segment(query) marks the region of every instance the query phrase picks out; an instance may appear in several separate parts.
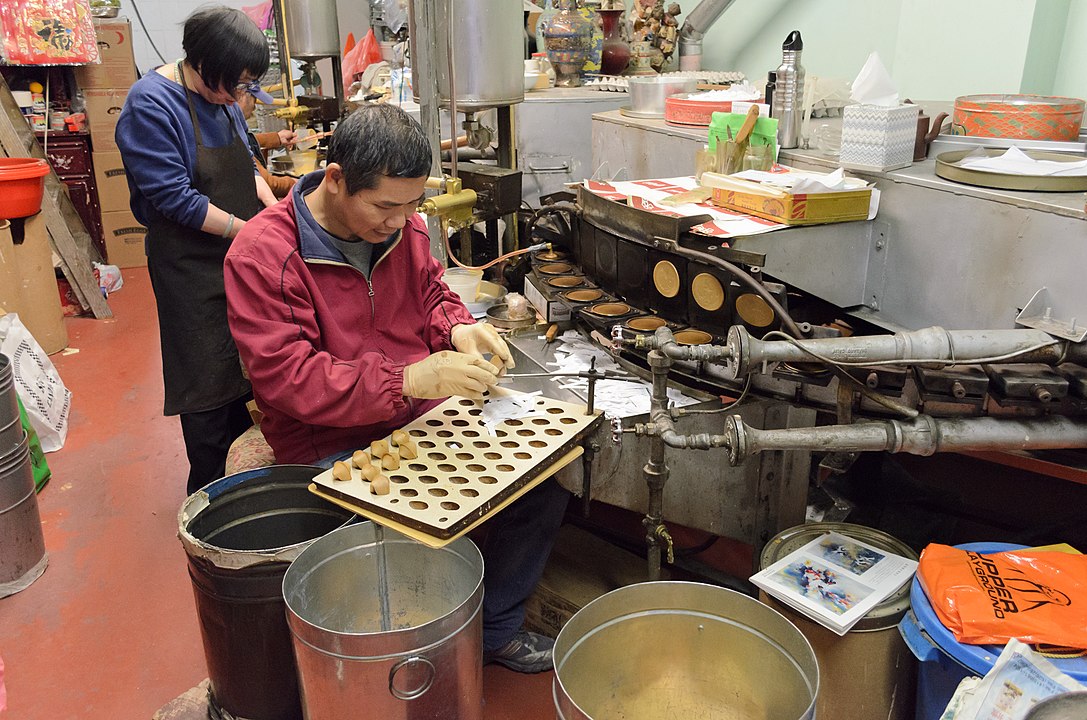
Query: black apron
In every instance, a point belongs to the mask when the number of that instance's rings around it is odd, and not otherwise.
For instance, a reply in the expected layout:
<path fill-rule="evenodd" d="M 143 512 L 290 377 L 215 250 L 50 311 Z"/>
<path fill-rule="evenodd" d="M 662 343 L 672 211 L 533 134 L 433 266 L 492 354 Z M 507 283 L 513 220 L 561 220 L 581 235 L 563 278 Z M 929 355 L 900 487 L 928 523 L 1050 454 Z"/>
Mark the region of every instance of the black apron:
<path fill-rule="evenodd" d="M 207 411 L 221 407 L 250 392 L 249 382 L 243 377 L 238 352 L 230 333 L 227 320 L 223 265 L 231 240 L 183 226 L 155 213 L 148 227 L 148 265 L 158 311 L 165 391 L 164 415 L 172 415 Z M 229 145 L 222 147 L 204 147 L 199 124 L 187 86 L 181 73 L 196 141 L 196 158 L 193 187 L 208 198 L 212 204 L 244 221 L 253 218 L 262 208 L 256 193 L 252 158 L 245 142 L 234 130 L 229 113 L 223 108 L 233 139 Z"/>

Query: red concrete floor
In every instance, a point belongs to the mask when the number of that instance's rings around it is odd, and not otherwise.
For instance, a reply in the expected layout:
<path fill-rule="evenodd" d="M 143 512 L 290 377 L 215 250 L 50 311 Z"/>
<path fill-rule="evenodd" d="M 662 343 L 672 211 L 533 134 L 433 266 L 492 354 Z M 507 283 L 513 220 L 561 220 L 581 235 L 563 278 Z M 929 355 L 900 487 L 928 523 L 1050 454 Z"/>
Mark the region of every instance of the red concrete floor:
<path fill-rule="evenodd" d="M 177 511 L 185 497 L 186 464 L 178 419 L 162 417 L 161 365 L 153 297 L 146 269 L 124 270 L 124 288 L 110 298 L 114 319 L 68 318 L 69 350 L 51 357 L 74 397 L 66 446 L 47 457 L 54 476 L 38 497 L 50 567 L 29 589 L 0 601 L 0 648 L 10 709 L 0 717 L 21 720 L 150 718 L 160 708 L 207 677 L 183 548 L 177 538 Z M 483 670 L 486 720 L 554 718 L 550 673 L 526 677 L 492 665 Z"/>

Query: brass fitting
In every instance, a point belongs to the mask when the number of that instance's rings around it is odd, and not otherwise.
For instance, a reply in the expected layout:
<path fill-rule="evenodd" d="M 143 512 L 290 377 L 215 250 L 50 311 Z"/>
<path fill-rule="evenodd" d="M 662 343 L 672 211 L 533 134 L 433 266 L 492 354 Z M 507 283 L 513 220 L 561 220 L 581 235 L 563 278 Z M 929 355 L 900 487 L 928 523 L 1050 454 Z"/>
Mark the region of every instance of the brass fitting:
<path fill-rule="evenodd" d="M 473 222 L 473 209 L 477 199 L 477 194 L 474 190 L 463 189 L 459 178 L 428 178 L 427 187 L 444 187 L 444 193 L 425 199 L 419 207 L 419 211 L 425 214 L 444 217 L 453 228 L 460 229 L 466 227 Z"/>
<path fill-rule="evenodd" d="M 289 121 L 296 122 L 303 118 L 309 112 L 310 108 L 295 104 L 280 108 L 271 113 L 276 117 L 281 118 Z"/>
<path fill-rule="evenodd" d="M 674 564 L 674 548 L 673 541 L 666 527 L 662 523 L 654 529 L 655 536 L 665 545 L 667 561 L 670 564 Z"/>

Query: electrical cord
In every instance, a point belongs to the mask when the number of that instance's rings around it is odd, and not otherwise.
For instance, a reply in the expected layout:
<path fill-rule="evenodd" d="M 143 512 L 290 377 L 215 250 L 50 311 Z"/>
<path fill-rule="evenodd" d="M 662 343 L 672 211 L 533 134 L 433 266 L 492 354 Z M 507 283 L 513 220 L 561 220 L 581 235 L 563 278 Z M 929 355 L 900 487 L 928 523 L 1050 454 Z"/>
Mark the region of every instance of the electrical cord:
<path fill-rule="evenodd" d="M 688 410 L 684 408 L 675 408 L 674 414 L 680 417 L 691 415 L 702 415 L 717 414 L 731 410 L 737 406 L 744 400 L 752 386 L 753 374 L 748 374 L 741 393 L 736 399 L 720 408 L 712 409 L 698 409 Z"/>
<path fill-rule="evenodd" d="M 162 54 L 155 44 L 143 20 L 136 0 L 129 0 L 134 10 L 143 32 L 155 53 L 163 64 L 167 63 Z"/>
<path fill-rule="evenodd" d="M 812 357 L 828 365 L 845 368 L 850 367 L 864 367 L 909 364 L 940 364 L 949 367 L 956 367 L 959 363 L 952 357 L 950 363 L 945 359 L 913 359 L 909 358 L 871 361 L 866 362 L 860 361 L 856 362 L 833 360 L 805 347 L 793 337 L 779 331 L 770 331 L 764 335 L 763 339 L 774 337 L 782 339 Z M 1054 340 L 1050 342 L 1040 343 L 1021 350 L 996 356 L 977 358 L 969 360 L 969 364 L 979 364 L 999 362 L 1015 358 L 1054 345 L 1060 344 L 1061 340 Z M 952 347 L 952 356 L 954 351 Z"/>

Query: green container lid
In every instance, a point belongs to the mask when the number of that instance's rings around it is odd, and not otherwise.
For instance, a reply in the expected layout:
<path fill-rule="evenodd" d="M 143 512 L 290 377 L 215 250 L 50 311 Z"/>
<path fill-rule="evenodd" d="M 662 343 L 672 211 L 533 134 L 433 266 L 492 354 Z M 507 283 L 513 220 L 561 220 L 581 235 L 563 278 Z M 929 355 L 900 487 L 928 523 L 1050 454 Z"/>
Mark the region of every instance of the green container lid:
<path fill-rule="evenodd" d="M 820 536 L 832 532 L 849 537 L 882 550 L 915 560 L 919 559 L 917 553 L 903 542 L 880 530 L 850 523 L 828 522 L 819 522 L 795 526 L 778 533 L 764 547 L 760 557 L 760 569 L 766 568 Z M 877 631 L 895 627 L 910 607 L 910 593 L 912 575 L 899 588 L 857 622 L 850 631 Z"/>

